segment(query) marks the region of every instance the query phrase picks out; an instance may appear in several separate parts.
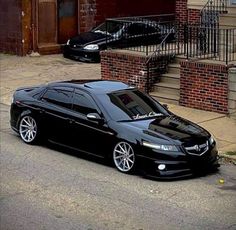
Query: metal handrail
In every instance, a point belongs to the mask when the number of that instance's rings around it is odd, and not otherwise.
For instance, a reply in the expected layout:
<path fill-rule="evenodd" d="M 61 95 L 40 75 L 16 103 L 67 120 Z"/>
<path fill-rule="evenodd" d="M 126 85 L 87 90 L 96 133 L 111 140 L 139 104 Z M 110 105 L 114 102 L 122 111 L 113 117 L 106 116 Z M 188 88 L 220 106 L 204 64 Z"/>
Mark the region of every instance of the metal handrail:
<path fill-rule="evenodd" d="M 214 9 L 214 11 L 216 11 L 220 13 L 223 13 L 227 11 L 228 0 L 208 0 L 207 2 L 202 9 L 200 13 L 201 13 L 205 10 L 209 10 L 209 8 Z"/>
<path fill-rule="evenodd" d="M 164 38 L 160 44 L 159 44 L 157 48 L 149 57 L 146 62 L 147 65 L 151 60 L 153 58 L 157 55 L 156 54 L 161 52 L 161 47 L 163 47 L 163 46 L 166 42 L 168 37 L 169 37 L 172 32 L 174 32 L 175 27 L 172 27 L 169 32 Z"/>
<path fill-rule="evenodd" d="M 227 12 L 228 0 L 208 0 L 200 12 L 201 24 L 208 24 L 208 26 L 218 27 L 219 25 L 219 15 L 223 13 Z"/>

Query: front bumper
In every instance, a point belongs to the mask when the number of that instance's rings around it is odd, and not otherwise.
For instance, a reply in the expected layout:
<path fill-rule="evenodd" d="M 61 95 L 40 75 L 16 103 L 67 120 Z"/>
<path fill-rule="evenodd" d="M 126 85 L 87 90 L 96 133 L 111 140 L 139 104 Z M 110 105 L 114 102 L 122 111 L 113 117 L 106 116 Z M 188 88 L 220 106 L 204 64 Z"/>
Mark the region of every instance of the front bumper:
<path fill-rule="evenodd" d="M 63 55 L 65 58 L 69 58 L 75 60 L 81 61 L 84 62 L 90 62 L 95 63 L 100 62 L 100 51 L 98 50 L 85 50 L 82 48 L 74 48 L 68 45 L 64 45 L 62 49 L 63 49 Z"/>
<path fill-rule="evenodd" d="M 150 177 L 160 179 L 174 179 L 190 177 L 200 175 L 204 175 L 215 170 L 220 166 L 218 160 L 219 159 L 218 152 L 215 145 L 214 147 L 201 156 L 195 156 L 187 154 L 183 155 L 181 152 L 181 157 L 176 157 L 176 156 L 171 159 L 171 154 L 169 159 L 165 158 L 162 158 L 162 155 L 157 153 L 155 158 L 144 155 L 139 155 L 137 156 L 139 164 L 139 167 L 144 175 Z M 164 170 L 159 170 L 158 166 L 162 164 L 166 166 Z"/>

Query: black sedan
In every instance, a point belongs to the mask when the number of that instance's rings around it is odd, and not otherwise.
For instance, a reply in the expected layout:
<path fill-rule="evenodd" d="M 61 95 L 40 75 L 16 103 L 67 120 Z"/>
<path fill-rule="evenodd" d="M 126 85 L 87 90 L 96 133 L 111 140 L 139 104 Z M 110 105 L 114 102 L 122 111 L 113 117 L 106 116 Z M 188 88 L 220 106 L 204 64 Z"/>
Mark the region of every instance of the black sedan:
<path fill-rule="evenodd" d="M 178 178 L 197 174 L 218 167 L 218 155 L 215 140 L 206 130 L 193 123 L 173 114 L 152 98 L 135 88 L 120 82 L 112 81 L 71 81 L 52 83 L 46 85 L 35 87 L 19 88 L 14 94 L 11 109 L 11 127 L 18 133 L 24 142 L 32 144 L 44 139 L 61 146 L 103 158 L 111 159 L 118 170 L 125 173 L 132 173 L 138 168 L 147 175 L 159 178 Z"/>
<path fill-rule="evenodd" d="M 100 51 L 106 49 L 107 47 L 118 48 L 146 45 L 149 44 L 158 44 L 166 35 L 170 30 L 170 25 L 161 25 L 153 22 L 145 21 L 132 21 L 127 23 L 120 21 L 116 22 L 111 22 L 107 24 L 103 23 L 96 28 L 88 32 L 82 33 L 77 36 L 70 38 L 67 43 L 63 48 L 63 57 L 81 61 L 90 62 L 100 62 Z M 170 37 L 172 40 L 174 36 L 172 32 Z"/>

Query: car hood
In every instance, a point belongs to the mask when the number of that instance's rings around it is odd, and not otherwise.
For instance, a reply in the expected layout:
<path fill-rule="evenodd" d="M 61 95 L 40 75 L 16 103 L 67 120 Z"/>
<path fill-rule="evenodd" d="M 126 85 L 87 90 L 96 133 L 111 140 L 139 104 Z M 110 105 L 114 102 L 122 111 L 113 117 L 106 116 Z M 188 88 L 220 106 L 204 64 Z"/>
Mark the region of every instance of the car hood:
<path fill-rule="evenodd" d="M 74 37 L 70 39 L 70 44 L 73 45 L 85 45 L 94 43 L 96 44 L 105 40 L 106 40 L 106 34 L 91 32 L 84 32 L 86 33 L 82 33 L 77 36 Z"/>
<path fill-rule="evenodd" d="M 210 134 L 206 130 L 199 126 L 191 122 L 180 117 L 173 115 L 168 116 L 161 116 L 155 119 L 139 120 L 134 121 L 125 123 L 131 128 L 141 130 L 143 134 L 147 137 L 152 138 L 157 138 L 168 141 L 173 141 L 177 144 L 190 143 L 200 143 L 204 141 L 209 138 Z"/>

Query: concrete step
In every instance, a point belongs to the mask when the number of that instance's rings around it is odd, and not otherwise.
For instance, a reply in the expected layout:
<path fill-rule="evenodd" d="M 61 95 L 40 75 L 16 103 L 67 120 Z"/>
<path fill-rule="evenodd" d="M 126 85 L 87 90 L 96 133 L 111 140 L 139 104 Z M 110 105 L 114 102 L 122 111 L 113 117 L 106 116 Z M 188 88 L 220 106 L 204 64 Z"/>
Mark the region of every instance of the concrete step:
<path fill-rule="evenodd" d="M 168 95 L 172 95 L 177 96 L 179 97 L 180 93 L 180 88 L 178 84 L 168 83 L 160 82 L 155 84 L 154 85 L 154 91 Z"/>
<path fill-rule="evenodd" d="M 229 99 L 234 100 L 236 101 L 236 91 L 230 90 L 229 91 L 229 96 L 228 94 Z M 228 84 L 231 85 L 231 83 Z"/>
<path fill-rule="evenodd" d="M 180 64 L 181 61 L 185 61 L 186 59 L 186 57 L 182 55 L 177 55 L 179 56 L 176 56 L 175 60 L 175 64 Z"/>
<path fill-rule="evenodd" d="M 54 44 L 54 43 L 52 44 L 48 43 L 50 44 L 44 43 L 46 44 L 40 44 L 38 47 L 38 52 L 42 55 L 54 54 L 58 54 L 61 53 L 61 46 L 58 44 Z"/>
<path fill-rule="evenodd" d="M 163 74 L 161 76 L 161 82 L 164 83 L 168 83 L 175 84 L 179 86 L 180 84 L 180 74 L 171 73 L 167 72 L 169 73 Z"/>
<path fill-rule="evenodd" d="M 227 7 L 227 10 L 228 14 L 236 14 L 236 5 L 231 5 Z"/>
<path fill-rule="evenodd" d="M 236 14 L 232 14 L 229 13 L 225 14 L 220 15 L 219 22 L 220 29 L 221 28 L 228 28 L 226 27 L 230 28 L 233 27 L 231 28 L 236 28 Z"/>
<path fill-rule="evenodd" d="M 179 74 L 180 74 L 180 65 L 176 63 L 171 63 L 173 64 L 169 64 L 168 67 L 168 73 Z"/>
<path fill-rule="evenodd" d="M 171 104 L 179 105 L 179 98 L 180 100 L 179 96 L 173 95 L 169 95 L 165 93 L 155 92 L 151 92 L 150 95 L 151 96 L 158 101 L 162 103 L 166 103 Z"/>
<path fill-rule="evenodd" d="M 236 92 L 236 83 L 232 82 L 230 82 L 229 86 L 229 90 L 235 92 Z"/>
<path fill-rule="evenodd" d="M 230 100 L 229 98 L 228 103 L 228 105 L 229 109 L 234 110 L 236 110 L 236 101 L 234 100 Z"/>

